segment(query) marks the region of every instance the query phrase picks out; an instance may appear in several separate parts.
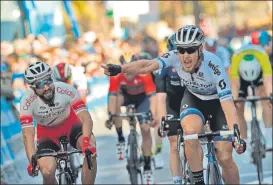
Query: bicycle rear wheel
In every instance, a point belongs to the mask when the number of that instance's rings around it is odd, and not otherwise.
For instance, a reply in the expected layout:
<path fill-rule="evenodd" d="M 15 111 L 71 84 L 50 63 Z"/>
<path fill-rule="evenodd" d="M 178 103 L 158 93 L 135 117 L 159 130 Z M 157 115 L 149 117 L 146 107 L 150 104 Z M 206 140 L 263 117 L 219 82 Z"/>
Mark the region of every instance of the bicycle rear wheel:
<path fill-rule="evenodd" d="M 253 160 L 254 164 L 256 164 L 258 178 L 259 184 L 261 184 L 263 180 L 263 176 L 262 159 L 263 158 L 262 147 L 263 147 L 260 139 L 261 137 L 261 132 L 259 127 L 258 122 L 257 120 L 253 120 L 251 124 L 252 126 L 252 137 L 254 146 L 253 149 L 254 149 L 253 154 Z"/>
<path fill-rule="evenodd" d="M 129 173 L 130 177 L 131 184 L 135 184 L 135 185 L 139 183 L 142 184 L 142 176 L 140 171 L 138 167 L 139 160 L 138 157 L 138 150 L 137 139 L 135 135 L 131 134 L 129 136 L 128 142 L 128 153 L 129 151 L 128 160 L 127 169 Z"/>
<path fill-rule="evenodd" d="M 220 171 L 217 163 L 210 163 L 209 165 L 208 163 L 207 176 L 208 182 L 206 183 L 211 184 L 223 184 L 222 181 Z"/>

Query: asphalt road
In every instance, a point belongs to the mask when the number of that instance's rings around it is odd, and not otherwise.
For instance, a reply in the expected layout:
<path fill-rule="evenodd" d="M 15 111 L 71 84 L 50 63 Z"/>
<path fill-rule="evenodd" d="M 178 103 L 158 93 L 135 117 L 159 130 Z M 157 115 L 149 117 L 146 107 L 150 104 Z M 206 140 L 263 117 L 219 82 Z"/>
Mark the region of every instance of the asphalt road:
<path fill-rule="evenodd" d="M 128 184 L 130 183 L 127 170 L 125 169 L 126 164 L 125 160 L 121 161 L 117 160 L 116 153 L 116 143 L 117 139 L 116 134 L 114 128 L 110 131 L 104 127 L 104 121 L 106 117 L 104 109 L 96 110 L 97 113 L 92 113 L 93 119 L 95 120 L 94 131 L 97 141 L 97 145 L 98 155 L 97 159 L 98 163 L 98 169 L 97 173 L 96 184 Z M 28 163 L 25 154 L 23 149 L 17 156 L 15 166 L 11 166 L 4 169 L 8 177 L 8 183 L 41 184 L 42 180 L 41 174 L 37 177 L 33 178 L 28 176 L 26 170 Z M 246 153 L 240 156 L 233 152 L 233 155 L 240 172 L 240 184 L 257 184 L 257 176 L 256 169 L 254 165 L 250 163 L 250 155 L 248 150 Z M 164 168 L 156 171 L 155 176 L 155 180 L 156 184 L 172 184 L 172 179 L 169 166 L 169 144 L 167 139 L 163 139 L 163 156 L 165 163 Z M 264 181 L 265 184 L 272 184 L 272 152 L 266 154 L 266 158 L 263 159 Z M 125 121 L 124 128 L 125 135 L 127 135 L 129 131 L 128 123 L 127 125 Z M 206 161 L 204 159 L 204 166 L 206 165 Z M 245 113 L 249 115 L 249 111 Z"/>

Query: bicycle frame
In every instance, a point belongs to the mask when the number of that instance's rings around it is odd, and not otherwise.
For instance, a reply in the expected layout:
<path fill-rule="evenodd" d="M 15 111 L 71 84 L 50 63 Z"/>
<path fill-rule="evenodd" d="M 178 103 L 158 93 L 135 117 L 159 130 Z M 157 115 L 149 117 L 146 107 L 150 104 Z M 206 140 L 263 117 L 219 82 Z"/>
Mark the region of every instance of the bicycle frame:
<path fill-rule="evenodd" d="M 111 115 L 110 113 L 110 119 L 111 121 L 112 117 L 127 117 L 129 118 L 130 132 L 128 138 L 128 143 L 126 151 L 127 157 L 127 163 L 126 167 L 129 173 L 131 182 L 133 184 L 137 184 L 138 182 L 138 175 L 136 174 L 140 174 L 141 175 L 140 164 L 139 148 L 137 140 L 137 135 L 135 117 L 138 116 L 146 116 L 151 117 L 151 112 L 136 113 L 132 113 L 134 112 L 134 107 L 133 105 L 129 105 L 128 107 L 129 109 L 129 113 L 123 114 L 117 114 Z M 142 182 L 142 175 L 141 177 L 140 175 L 141 180 Z M 129 153 L 132 152 L 133 152 L 133 154 Z M 137 156 L 134 155 L 137 154 Z"/>
<path fill-rule="evenodd" d="M 69 156 L 75 153 L 82 153 L 82 151 L 80 150 L 67 151 L 67 147 L 68 141 L 66 136 L 61 136 L 60 139 L 60 151 L 56 152 L 46 153 L 41 154 L 37 154 L 33 155 L 31 160 L 32 162 L 33 170 L 32 168 L 32 173 L 33 175 L 37 164 L 37 159 L 44 157 L 55 157 L 57 165 L 58 174 L 56 174 L 56 177 L 59 177 L 59 184 L 60 184 L 64 183 L 61 181 L 65 180 L 67 184 L 75 184 L 76 178 L 75 178 L 71 168 L 70 163 Z M 88 168 L 91 170 L 92 170 L 92 160 L 91 151 L 88 149 L 85 150 L 85 155 L 87 159 Z"/>
<path fill-rule="evenodd" d="M 186 141 L 187 140 L 193 140 L 203 138 L 207 138 L 206 145 L 207 143 L 208 152 L 206 155 L 206 156 L 208 159 L 207 171 L 207 175 L 206 179 L 207 183 L 219 184 L 223 184 L 222 178 L 220 172 L 219 166 L 215 156 L 215 151 L 214 140 L 213 140 L 215 136 L 234 135 L 235 138 L 239 141 L 240 141 L 240 134 L 237 123 L 234 126 L 234 131 L 228 131 L 210 132 L 202 134 L 195 134 L 182 136 L 182 142 Z M 211 175 L 213 178 L 213 180 L 210 179 Z M 210 169 L 214 170 L 211 173 Z"/>
<path fill-rule="evenodd" d="M 216 178 L 220 181 L 217 183 L 222 184 L 223 184 L 220 172 L 219 166 L 215 156 L 215 147 L 212 135 L 211 137 L 208 137 L 207 147 L 208 151 L 208 154 L 207 152 L 206 156 L 208 159 L 207 169 L 208 171 L 207 170 L 206 182 L 209 183 L 210 167 L 210 165 L 215 165 L 216 168 L 218 173 L 217 175 L 218 177 Z"/>
<path fill-rule="evenodd" d="M 76 180 L 74 176 L 74 173 L 72 172 L 70 163 L 69 156 L 64 156 L 66 157 L 56 158 L 57 165 L 57 169 L 59 173 L 55 176 L 59 177 L 59 184 L 63 184 L 62 183 L 61 175 L 64 174 L 67 179 L 68 177 L 72 184 L 76 183 Z M 67 152 L 67 145 L 68 143 L 67 138 L 63 137 L 60 138 L 60 143 L 61 151 L 63 151 Z"/>
<path fill-rule="evenodd" d="M 261 131 L 257 117 L 256 102 L 254 101 L 250 101 L 251 103 L 251 111 L 252 115 L 251 128 L 251 144 L 254 150 L 252 153 L 254 161 L 254 165 L 255 163 L 257 166 L 257 171 L 258 175 L 259 184 L 261 184 L 263 180 L 262 159 L 257 159 L 260 161 L 256 161 L 255 156 L 254 158 L 255 153 L 259 155 L 259 157 L 261 157 L 266 154 L 265 153 L 265 152 L 259 150 L 261 150 L 260 148 L 262 144 L 265 144 L 265 139 Z M 255 87 L 253 83 L 251 83 L 251 87 L 253 95 L 254 97 L 255 95 Z M 258 169 L 258 168 L 262 168 L 260 169 Z M 259 171 L 261 170 L 261 172 Z"/>
<path fill-rule="evenodd" d="M 250 98 L 243 100 L 235 100 L 235 102 L 244 102 L 249 101 L 251 104 L 252 121 L 251 122 L 251 145 L 253 149 L 252 154 L 253 161 L 257 168 L 257 169 L 259 184 L 261 184 L 263 180 L 262 160 L 263 157 L 265 157 L 265 154 L 267 150 L 265 150 L 265 143 L 266 141 L 261 131 L 257 117 L 256 105 L 256 101 L 265 100 L 271 100 L 271 104 L 272 102 L 272 96 L 270 97 Z M 252 81 L 251 86 L 253 96 L 255 96 L 255 87 Z"/>

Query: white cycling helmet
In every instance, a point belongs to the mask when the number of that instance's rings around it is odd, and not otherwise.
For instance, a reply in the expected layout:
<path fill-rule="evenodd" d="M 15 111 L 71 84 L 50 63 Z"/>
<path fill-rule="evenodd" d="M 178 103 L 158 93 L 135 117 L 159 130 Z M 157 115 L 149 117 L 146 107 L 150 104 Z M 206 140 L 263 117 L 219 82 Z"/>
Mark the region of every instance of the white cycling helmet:
<path fill-rule="evenodd" d="M 40 62 L 40 61 L 32 64 L 26 69 L 24 74 L 27 84 L 32 85 L 38 80 L 43 78 L 47 76 L 51 76 L 52 72 L 52 71 L 49 65 L 43 62 Z"/>
<path fill-rule="evenodd" d="M 239 71 L 241 78 L 245 80 L 250 82 L 255 80 L 259 77 L 261 70 L 260 64 L 259 63 L 255 58 L 253 55 L 245 55 L 240 63 L 239 67 Z"/>
<path fill-rule="evenodd" d="M 204 42 L 204 33 L 199 27 L 192 25 L 188 25 L 179 29 L 175 34 L 175 42 L 174 42 L 177 47 L 188 47 L 199 46 L 203 44 Z"/>

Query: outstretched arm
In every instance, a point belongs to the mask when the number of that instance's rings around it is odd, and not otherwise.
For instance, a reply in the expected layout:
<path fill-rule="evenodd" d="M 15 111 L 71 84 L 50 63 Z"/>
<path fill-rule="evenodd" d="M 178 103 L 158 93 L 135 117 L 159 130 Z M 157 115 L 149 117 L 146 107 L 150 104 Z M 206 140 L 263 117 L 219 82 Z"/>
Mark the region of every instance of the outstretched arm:
<path fill-rule="evenodd" d="M 138 74 L 144 74 L 159 69 L 160 66 L 156 60 L 137 60 L 139 61 L 135 61 L 128 64 L 121 65 L 106 64 L 108 65 L 101 65 L 101 66 L 104 70 L 104 74 L 109 75 L 107 76 L 114 76 L 121 72 L 123 73 Z M 113 71 L 115 71 L 114 74 L 115 75 L 113 75 Z"/>
<path fill-rule="evenodd" d="M 125 73 L 141 74 L 145 74 L 149 72 L 155 71 L 155 70 L 159 69 L 159 65 L 157 61 L 153 60 L 137 60 L 139 61 L 131 62 L 132 63 L 122 65 L 121 68 L 122 72 Z"/>

